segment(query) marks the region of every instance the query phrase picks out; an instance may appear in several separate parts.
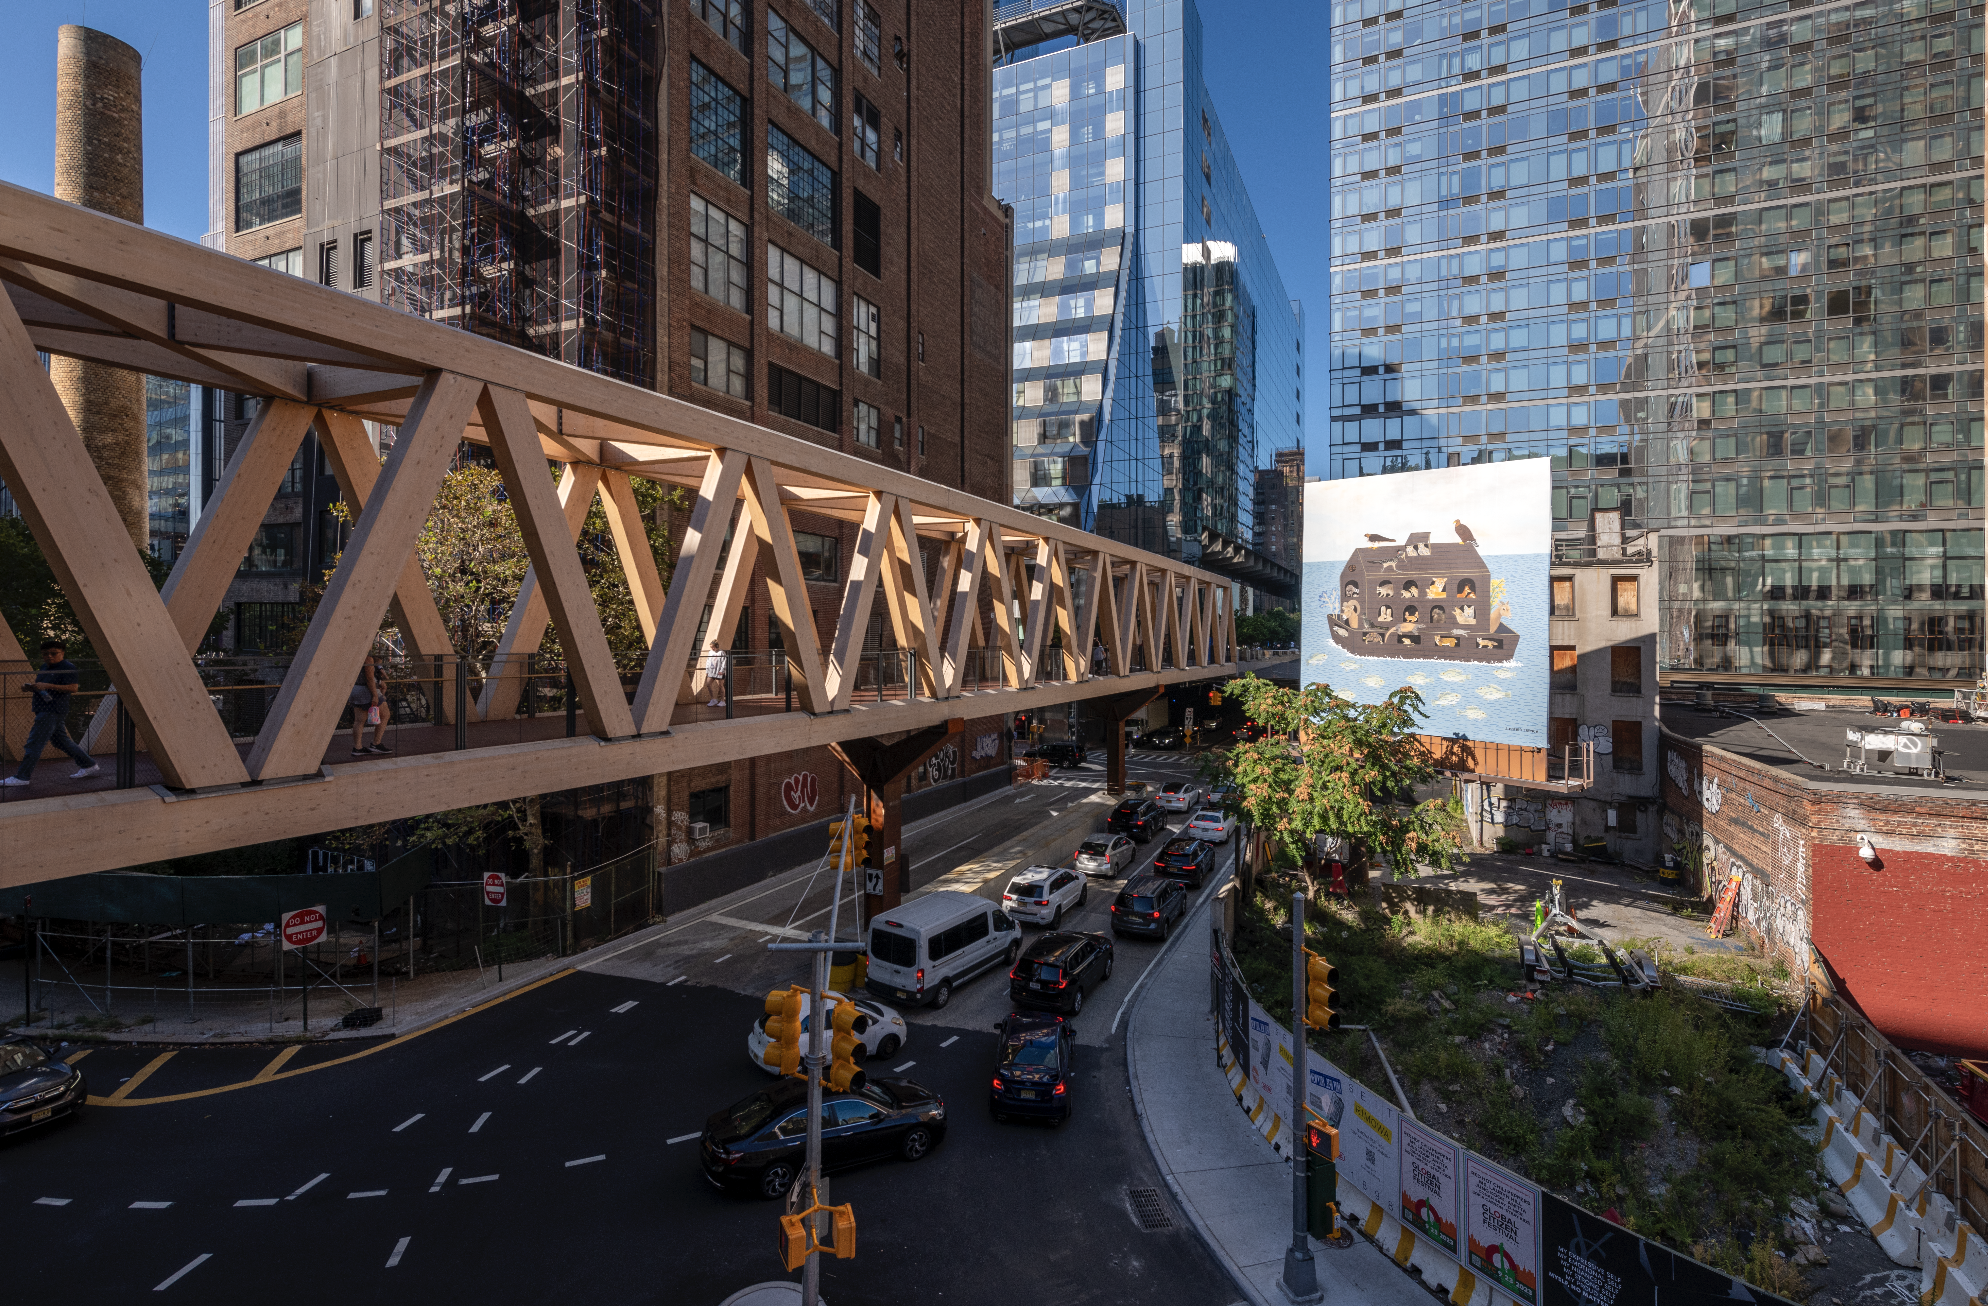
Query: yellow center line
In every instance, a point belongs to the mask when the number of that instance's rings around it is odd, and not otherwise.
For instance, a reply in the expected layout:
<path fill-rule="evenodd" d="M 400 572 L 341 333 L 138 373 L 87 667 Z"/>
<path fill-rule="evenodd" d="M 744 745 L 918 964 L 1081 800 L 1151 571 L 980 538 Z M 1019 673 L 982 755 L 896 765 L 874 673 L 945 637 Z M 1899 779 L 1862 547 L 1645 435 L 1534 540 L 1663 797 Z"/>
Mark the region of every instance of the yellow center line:
<path fill-rule="evenodd" d="M 285 1063 L 297 1054 L 303 1045 L 293 1044 L 276 1054 L 249 1083 L 264 1083 L 272 1079 Z"/>
<path fill-rule="evenodd" d="M 89 1055 L 92 1050 L 87 1048 L 70 1055 L 64 1059 L 66 1064 L 73 1066 L 83 1058 Z"/>
<path fill-rule="evenodd" d="M 176 1055 L 176 1051 L 168 1051 L 158 1055 L 115 1090 L 104 1100 L 105 1104 L 121 1103 L 137 1088 L 141 1085 L 167 1061 Z"/>
<path fill-rule="evenodd" d="M 568 968 L 405 1035 L 384 1041 L 349 1055 L 290 1070 L 276 1070 L 275 1066 L 285 1058 L 282 1053 L 253 1079 L 189 1092 L 131 1100 L 125 1096 L 172 1053 L 162 1055 L 116 1092 L 107 1098 L 89 1097 L 89 1105 L 129 1107 L 164 1104 L 216 1095 L 263 1083 L 286 1079 L 354 1061 L 403 1044 L 415 1038 L 459 1021 L 575 972 Z"/>

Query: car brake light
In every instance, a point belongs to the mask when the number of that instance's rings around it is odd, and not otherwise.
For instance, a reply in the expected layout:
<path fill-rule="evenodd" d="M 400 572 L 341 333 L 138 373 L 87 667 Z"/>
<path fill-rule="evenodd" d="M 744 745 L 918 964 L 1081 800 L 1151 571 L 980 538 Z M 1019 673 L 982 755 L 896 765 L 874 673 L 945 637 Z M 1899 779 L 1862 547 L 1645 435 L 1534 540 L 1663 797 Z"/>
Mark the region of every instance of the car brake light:
<path fill-rule="evenodd" d="M 1061 978 L 1056 982 L 1056 988 L 1061 989 L 1067 985 L 1067 977 Z"/>
<path fill-rule="evenodd" d="M 923 967 L 916 970 L 916 987 L 921 990 L 924 986 L 924 975 L 925 973 Z"/>
<path fill-rule="evenodd" d="M 1154 919 L 1160 919 L 1161 914 L 1158 910 L 1151 913 L 1151 917 Z"/>
<path fill-rule="evenodd" d="M 1053 1093 L 1054 1096 L 1061 1096 L 1065 1095 L 1066 1089 L 1065 1085 L 1060 1082 L 1054 1086 Z"/>
<path fill-rule="evenodd" d="M 996 1077 L 992 1079 L 992 1088 L 996 1093 L 1004 1091 L 1004 1084 L 1002 1078 Z"/>

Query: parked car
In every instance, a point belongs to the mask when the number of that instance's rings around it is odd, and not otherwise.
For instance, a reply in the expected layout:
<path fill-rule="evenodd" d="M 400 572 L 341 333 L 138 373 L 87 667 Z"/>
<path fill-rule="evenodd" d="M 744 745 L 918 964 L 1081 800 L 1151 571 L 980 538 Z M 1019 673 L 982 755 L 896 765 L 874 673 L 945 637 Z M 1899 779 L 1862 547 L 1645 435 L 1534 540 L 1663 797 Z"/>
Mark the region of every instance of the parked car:
<path fill-rule="evenodd" d="M 1121 870 L 1128 867 L 1136 860 L 1137 850 L 1132 840 L 1121 834 L 1106 833 L 1087 838 L 1074 853 L 1074 862 L 1077 869 L 1087 874 L 1115 878 Z"/>
<path fill-rule="evenodd" d="M 1181 812 L 1193 810 L 1202 802 L 1204 791 L 1198 783 L 1190 781 L 1174 781 L 1164 784 L 1155 796 L 1155 800 L 1164 811 Z"/>
<path fill-rule="evenodd" d="M 993 1025 L 1001 1040 L 991 1081 L 990 1110 L 997 1121 L 1016 1115 L 1064 1121 L 1071 1115 L 1071 1069 L 1075 1048 L 1075 1028 L 1061 1016 L 1016 1012 Z"/>
<path fill-rule="evenodd" d="M 1237 826 L 1237 820 L 1219 807 L 1203 807 L 1190 818 L 1183 828 L 1183 833 L 1210 843 L 1227 843 Z"/>
<path fill-rule="evenodd" d="M 1040 866 L 1031 866 L 1016 874 L 1003 892 L 1002 905 L 1004 911 L 1015 919 L 1058 928 L 1066 910 L 1082 906 L 1087 901 L 1088 879 L 1078 870 Z"/>
<path fill-rule="evenodd" d="M 1064 768 L 1080 768 L 1089 761 L 1088 751 L 1079 744 L 1064 742 L 1048 742 L 1031 747 L 1025 754 L 1025 758 L 1047 760 L 1052 766 Z"/>
<path fill-rule="evenodd" d="M 707 1179 L 722 1190 L 749 1193 L 769 1200 L 783 1197 L 804 1169 L 806 1160 L 808 1084 L 788 1077 L 708 1117 L 700 1143 L 701 1162 Z M 860 1090 L 823 1093 L 822 1163 L 825 1170 L 837 1170 L 891 1157 L 919 1161 L 943 1140 L 946 1118 L 943 1097 L 904 1078 L 868 1081 Z"/>
<path fill-rule="evenodd" d="M 1125 834 L 1143 845 L 1168 830 L 1165 813 L 1153 799 L 1130 798 L 1121 802 L 1106 819 L 1107 832 Z"/>
<path fill-rule="evenodd" d="M 1151 869 L 1154 874 L 1185 881 L 1197 891 L 1214 868 L 1216 852 L 1213 846 L 1199 839 L 1182 837 L 1172 840 L 1155 859 Z"/>
<path fill-rule="evenodd" d="M 832 1011 L 842 1001 L 852 1001 L 858 1013 L 852 1032 L 861 1046 L 858 1059 L 874 1056 L 887 1057 L 902 1047 L 908 1035 L 908 1029 L 900 1016 L 889 1008 L 864 998 L 851 998 L 845 994 L 829 992 L 824 994 L 825 1005 Z M 763 1054 L 770 1041 L 765 1034 L 766 1015 L 760 1015 L 748 1035 L 747 1050 L 753 1064 L 771 1074 L 779 1074 L 778 1068 L 765 1064 Z M 808 1037 L 811 994 L 804 992 L 801 999 L 802 1006 L 803 1052 L 809 1045 Z"/>
<path fill-rule="evenodd" d="M 1163 876 L 1147 873 L 1134 878 L 1121 891 L 1111 907 L 1111 927 L 1115 935 L 1133 934 L 1164 939 L 1168 938 L 1175 921 L 1184 918 L 1190 902 L 1188 891 L 1180 881 Z"/>
<path fill-rule="evenodd" d="M 871 922 L 870 949 L 866 986 L 875 995 L 942 1008 L 949 1003 L 955 986 L 1005 962 L 1011 964 L 1020 953 L 1020 935 L 1013 919 L 985 898 L 954 890 L 942 890 L 901 905 Z"/>
<path fill-rule="evenodd" d="M 25 1035 L 0 1035 L 0 1136 L 81 1114 L 88 1096 L 83 1071 L 64 1062 L 52 1049 Z"/>
<path fill-rule="evenodd" d="M 1049 1010 L 1074 1016 L 1081 1011 L 1088 993 L 1110 976 L 1113 960 L 1113 941 L 1104 934 L 1095 932 L 1055 932 L 1044 933 L 1028 948 L 1010 971 L 1010 997 L 1017 1006 Z"/>
<path fill-rule="evenodd" d="M 1141 747 L 1155 749 L 1179 749 L 1185 744 L 1185 733 L 1178 727 L 1167 726 L 1146 733 L 1141 736 L 1140 743 Z"/>

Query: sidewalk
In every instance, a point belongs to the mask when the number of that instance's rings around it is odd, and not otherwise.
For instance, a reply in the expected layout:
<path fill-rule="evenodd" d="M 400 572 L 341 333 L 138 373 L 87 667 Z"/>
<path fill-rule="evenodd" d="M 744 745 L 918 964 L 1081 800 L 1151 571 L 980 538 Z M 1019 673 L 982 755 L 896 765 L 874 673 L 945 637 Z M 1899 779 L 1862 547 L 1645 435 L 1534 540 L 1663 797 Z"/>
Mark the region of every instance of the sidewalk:
<path fill-rule="evenodd" d="M 1249 1122 L 1216 1063 L 1207 945 L 1213 899 L 1194 912 L 1150 977 L 1132 1009 L 1126 1035 L 1126 1059 L 1134 1106 L 1157 1164 L 1174 1197 L 1210 1249 L 1256 1306 L 1285 1306 L 1280 1279 L 1293 1225 L 1291 1168 Z M 1310 1240 L 1320 1284 L 1328 1302 L 1356 1301 L 1384 1306 L 1428 1306 L 1430 1293 L 1373 1245 L 1357 1235 L 1344 1250 Z"/>

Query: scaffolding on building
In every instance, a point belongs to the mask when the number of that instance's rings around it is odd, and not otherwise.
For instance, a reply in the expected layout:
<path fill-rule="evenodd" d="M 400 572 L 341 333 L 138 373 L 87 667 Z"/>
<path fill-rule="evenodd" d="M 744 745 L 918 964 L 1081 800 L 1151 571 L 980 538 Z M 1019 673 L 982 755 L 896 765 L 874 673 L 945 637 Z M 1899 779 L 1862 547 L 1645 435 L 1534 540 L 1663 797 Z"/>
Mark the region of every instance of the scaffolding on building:
<path fill-rule="evenodd" d="M 658 25 L 653 0 L 386 0 L 382 7 L 381 148 L 384 298 L 397 308 L 510 342 L 635 384 L 654 385 L 655 221 L 658 186 L 656 106 Z"/>

